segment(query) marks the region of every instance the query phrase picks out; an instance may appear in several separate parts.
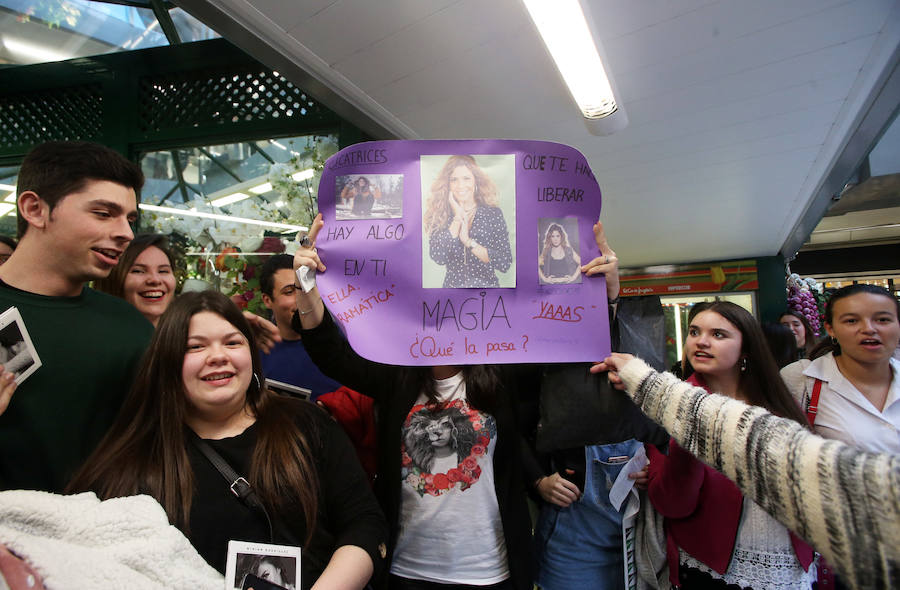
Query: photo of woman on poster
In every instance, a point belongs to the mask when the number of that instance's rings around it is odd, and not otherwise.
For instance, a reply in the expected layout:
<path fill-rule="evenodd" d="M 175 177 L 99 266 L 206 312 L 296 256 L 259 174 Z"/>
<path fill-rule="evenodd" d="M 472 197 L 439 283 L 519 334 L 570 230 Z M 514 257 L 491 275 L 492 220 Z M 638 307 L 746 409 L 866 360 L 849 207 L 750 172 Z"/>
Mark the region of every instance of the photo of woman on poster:
<path fill-rule="evenodd" d="M 581 282 L 581 273 L 580 269 L 581 261 L 579 254 L 570 244 L 578 245 L 577 220 L 566 220 L 539 219 L 539 227 L 547 226 L 544 232 L 539 231 L 539 235 L 543 244 L 541 252 L 538 258 L 538 269 L 541 284 L 569 284 Z M 562 224 L 570 225 L 569 233 Z M 569 235 L 575 238 L 570 242 Z"/>
<path fill-rule="evenodd" d="M 346 184 L 341 192 L 340 197 L 344 203 L 352 203 L 351 211 L 353 216 L 363 218 L 369 217 L 376 200 L 381 198 L 381 191 L 379 187 L 371 184 L 368 178 L 360 175 L 355 182 Z"/>
<path fill-rule="evenodd" d="M 511 267 L 513 260 L 507 223 L 500 205 L 499 191 L 493 180 L 485 172 L 472 155 L 454 155 L 449 157 L 432 183 L 424 209 L 424 235 L 428 237 L 429 256 L 436 264 L 447 267 L 442 286 L 446 288 L 473 287 L 477 288 L 515 286 L 514 277 L 511 285 L 499 283 L 497 272 L 505 272 Z"/>
<path fill-rule="evenodd" d="M 354 174 L 335 177 L 335 191 L 336 195 L 335 212 L 335 219 L 340 220 L 371 219 L 385 219 L 402 217 L 403 204 L 403 174 L 374 174 L 358 175 Z"/>

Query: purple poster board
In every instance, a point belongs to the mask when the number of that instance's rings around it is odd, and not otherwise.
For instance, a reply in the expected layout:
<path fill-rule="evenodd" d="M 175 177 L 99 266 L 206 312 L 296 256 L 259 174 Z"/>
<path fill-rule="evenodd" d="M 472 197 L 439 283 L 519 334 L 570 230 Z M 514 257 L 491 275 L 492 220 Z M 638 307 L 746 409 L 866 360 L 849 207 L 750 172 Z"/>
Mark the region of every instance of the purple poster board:
<path fill-rule="evenodd" d="M 569 146 L 541 141 L 493 140 L 374 141 L 350 146 L 328 159 L 320 182 L 318 199 L 325 224 L 317 239 L 318 252 L 328 270 L 316 277 L 324 302 L 345 331 L 352 347 L 364 358 L 392 365 L 423 365 L 573 362 L 601 360 L 610 352 L 607 302 L 604 278 L 583 276 L 578 268 L 599 255 L 592 228 L 600 213 L 602 193 L 583 155 Z"/>

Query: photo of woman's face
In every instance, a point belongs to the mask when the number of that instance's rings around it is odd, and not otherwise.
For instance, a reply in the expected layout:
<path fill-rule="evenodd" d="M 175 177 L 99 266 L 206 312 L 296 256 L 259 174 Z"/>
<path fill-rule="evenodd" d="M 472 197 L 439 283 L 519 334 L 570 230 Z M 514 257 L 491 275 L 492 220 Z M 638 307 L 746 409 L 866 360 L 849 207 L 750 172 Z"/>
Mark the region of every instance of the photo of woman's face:
<path fill-rule="evenodd" d="M 431 421 L 425 426 L 425 430 L 429 438 L 429 441 L 433 447 L 444 447 L 450 444 L 452 432 L 452 423 L 449 417 L 446 416 L 438 420 Z"/>
<path fill-rule="evenodd" d="M 449 182 L 450 190 L 456 200 L 461 203 L 468 202 L 474 199 L 475 189 L 475 177 L 469 168 L 465 166 L 458 166 L 452 172 L 449 178 Z"/>
<path fill-rule="evenodd" d="M 562 241 L 562 236 L 560 232 L 555 229 L 550 235 L 550 242 L 552 246 L 556 247 L 561 245 Z"/>
<path fill-rule="evenodd" d="M 283 579 L 280 570 L 273 564 L 265 561 L 260 563 L 257 569 L 256 575 L 263 580 L 267 580 L 275 584 L 284 585 L 285 581 Z"/>

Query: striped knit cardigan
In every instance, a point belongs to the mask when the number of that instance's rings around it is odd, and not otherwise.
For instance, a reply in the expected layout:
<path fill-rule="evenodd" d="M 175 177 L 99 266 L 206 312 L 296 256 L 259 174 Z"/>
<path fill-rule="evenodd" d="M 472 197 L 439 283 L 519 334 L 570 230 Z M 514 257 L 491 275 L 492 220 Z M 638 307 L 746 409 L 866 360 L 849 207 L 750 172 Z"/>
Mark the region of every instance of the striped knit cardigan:
<path fill-rule="evenodd" d="M 900 588 L 900 455 L 865 453 L 841 442 L 820 438 L 792 420 L 776 417 L 764 409 L 694 387 L 667 373 L 657 373 L 638 358 L 626 364 L 619 373 L 635 403 L 651 418 L 666 428 L 680 445 L 733 480 L 746 496 L 750 497 L 787 527 L 806 540 L 828 559 L 848 584 L 857 589 Z"/>

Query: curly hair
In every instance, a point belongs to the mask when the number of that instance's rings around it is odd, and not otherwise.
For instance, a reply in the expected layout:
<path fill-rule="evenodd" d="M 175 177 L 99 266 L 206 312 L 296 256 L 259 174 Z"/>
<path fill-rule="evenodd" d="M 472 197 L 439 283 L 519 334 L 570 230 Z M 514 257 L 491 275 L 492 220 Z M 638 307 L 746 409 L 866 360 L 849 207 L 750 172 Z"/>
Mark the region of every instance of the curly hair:
<path fill-rule="evenodd" d="M 451 425 L 451 444 L 456 453 L 458 462 L 469 456 L 476 439 L 476 433 L 468 417 L 459 408 L 450 406 L 434 412 L 422 411 L 411 416 L 409 427 L 404 439 L 407 452 L 414 465 L 424 472 L 431 472 L 435 459 L 435 450 L 429 439 L 427 428 L 430 424 L 449 421 Z"/>
<path fill-rule="evenodd" d="M 449 157 L 431 186 L 431 195 L 428 199 L 426 205 L 423 225 L 426 235 L 449 225 L 453 215 L 453 211 L 449 201 L 450 189 L 450 176 L 455 169 L 461 166 L 466 167 L 473 175 L 475 179 L 475 200 L 477 205 L 498 206 L 498 191 L 496 186 L 489 176 L 483 171 L 471 155 L 454 155 Z"/>

